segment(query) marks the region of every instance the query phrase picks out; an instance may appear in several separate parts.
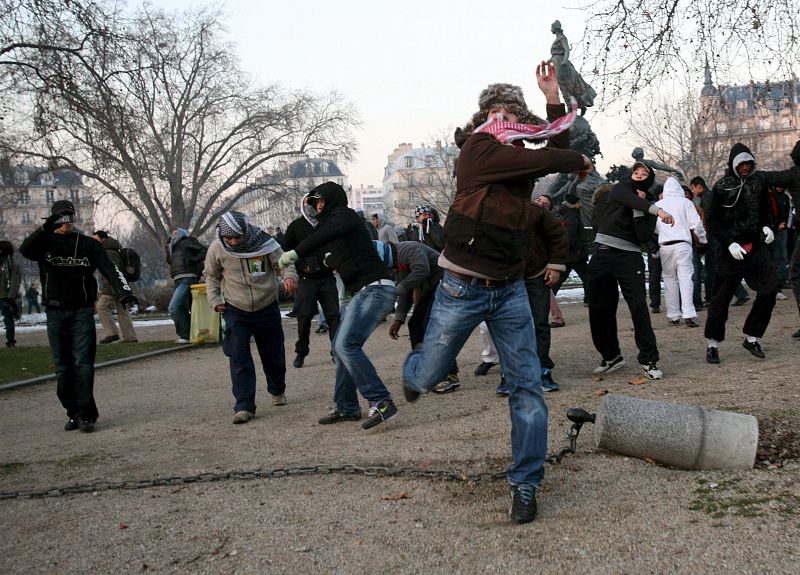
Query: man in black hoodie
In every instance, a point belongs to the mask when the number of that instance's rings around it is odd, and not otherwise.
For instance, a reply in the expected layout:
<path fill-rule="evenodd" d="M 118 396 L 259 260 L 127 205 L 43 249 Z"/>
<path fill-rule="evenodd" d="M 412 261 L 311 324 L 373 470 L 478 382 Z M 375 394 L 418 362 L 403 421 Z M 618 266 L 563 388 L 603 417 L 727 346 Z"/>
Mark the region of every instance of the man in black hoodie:
<path fill-rule="evenodd" d="M 318 420 L 322 424 L 359 420 L 361 416 L 356 389 L 370 402 L 369 417 L 361 426 L 368 430 L 398 413 L 391 394 L 386 388 L 362 348 L 369 336 L 393 309 L 396 292 L 387 267 L 379 255 L 360 217 L 347 206 L 347 194 L 339 184 L 328 181 L 313 189 L 309 195 L 309 203 L 317 210 L 318 228 L 294 249 L 284 253 L 280 260 L 281 267 L 287 267 L 301 258 L 306 258 L 322 248 L 328 253 L 323 264 L 337 271 L 353 296 L 333 340 L 333 348 L 336 364 L 335 408 L 329 416 Z"/>
<path fill-rule="evenodd" d="M 340 321 L 340 314 L 338 304 L 338 291 L 332 270 L 323 264 L 325 253 L 324 248 L 319 248 L 313 253 L 296 261 L 294 265 L 300 279 L 295 297 L 296 302 L 298 339 L 295 346 L 296 357 L 293 364 L 295 368 L 301 368 L 309 351 L 309 338 L 312 319 L 317 310 L 317 302 L 319 302 L 328 324 L 328 333 L 332 343 Z M 317 226 L 316 210 L 308 204 L 308 195 L 302 199 L 301 211 L 302 215 L 290 223 L 286 231 L 283 247 L 286 251 L 295 249 L 301 242 L 312 234 Z"/>
<path fill-rule="evenodd" d="M 725 325 L 728 315 L 728 308 L 736 288 L 743 278 L 756 292 L 756 298 L 743 326 L 744 340 L 743 347 L 757 358 L 765 357 L 758 340 L 765 332 L 775 305 L 778 283 L 776 271 L 768 252 L 767 245 L 775 239 L 770 226 L 769 186 L 786 186 L 786 173 L 755 171 L 755 157 L 745 144 L 737 143 L 731 149 L 726 174 L 713 185 L 711 203 L 706 217 L 709 231 L 719 244 L 714 290 L 709 307 L 705 330 L 707 341 L 706 360 L 714 365 L 719 363 L 718 345 L 725 339 Z"/>
<path fill-rule="evenodd" d="M 623 366 L 625 362 L 620 352 L 616 315 L 619 297 L 618 286 L 628 306 L 632 318 L 639 363 L 645 375 L 651 379 L 661 379 L 663 375 L 657 364 L 659 355 L 647 308 L 643 261 L 640 247 L 652 237 L 653 229 L 644 214 L 656 215 L 668 224 L 673 223 L 672 216 L 644 198 L 655 178 L 654 171 L 642 162 L 635 162 L 629 180 L 617 183 L 607 195 L 594 205 L 593 222 L 597 230 L 595 241 L 595 254 L 589 262 L 588 273 L 591 290 L 589 294 L 589 310 L 591 334 L 595 347 L 602 357 L 601 365 L 594 370 L 595 374 L 612 372 Z"/>
<path fill-rule="evenodd" d="M 800 140 L 794 146 L 790 156 L 794 164 L 790 169 L 771 174 L 771 178 L 783 183 L 775 184 L 784 187 L 789 190 L 796 214 L 794 219 L 795 235 L 795 246 L 788 246 L 788 250 L 791 254 L 789 274 L 790 281 L 798 306 L 798 310 L 800 314 Z M 800 328 L 791 337 L 800 338 Z"/>
<path fill-rule="evenodd" d="M 93 432 L 98 413 L 93 394 L 94 368 L 96 345 L 94 306 L 97 295 L 97 284 L 93 275 L 96 268 L 109 281 L 123 306 L 138 303 L 123 274 L 111 261 L 100 243 L 74 229 L 75 211 L 73 204 L 66 200 L 58 200 L 51 206 L 51 213 L 42 226 L 23 241 L 20 251 L 24 256 L 38 263 L 42 288 L 42 296 L 46 309 L 48 338 L 57 377 L 57 394 L 69 417 L 64 429 L 68 431 L 80 428 L 84 432 Z"/>

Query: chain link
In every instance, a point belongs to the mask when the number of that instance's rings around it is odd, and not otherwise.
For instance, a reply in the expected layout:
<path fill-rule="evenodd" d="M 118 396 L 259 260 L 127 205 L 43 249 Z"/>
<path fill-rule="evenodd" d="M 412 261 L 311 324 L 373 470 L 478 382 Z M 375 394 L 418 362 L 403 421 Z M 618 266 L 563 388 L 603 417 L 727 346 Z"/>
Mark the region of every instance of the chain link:
<path fill-rule="evenodd" d="M 468 474 L 453 470 L 432 470 L 409 467 L 364 466 L 350 464 L 334 464 L 330 465 L 304 466 L 261 470 L 239 470 L 219 472 L 205 472 L 194 475 L 161 477 L 151 479 L 114 481 L 102 480 L 93 483 L 77 484 L 68 486 L 0 492 L 0 500 L 60 497 L 70 495 L 117 490 L 131 490 L 199 483 L 261 479 L 273 479 L 300 476 L 340 474 L 359 475 L 367 477 L 404 477 L 412 479 L 425 479 L 476 483 L 500 480 L 506 477 L 506 471 L 488 473 Z"/>

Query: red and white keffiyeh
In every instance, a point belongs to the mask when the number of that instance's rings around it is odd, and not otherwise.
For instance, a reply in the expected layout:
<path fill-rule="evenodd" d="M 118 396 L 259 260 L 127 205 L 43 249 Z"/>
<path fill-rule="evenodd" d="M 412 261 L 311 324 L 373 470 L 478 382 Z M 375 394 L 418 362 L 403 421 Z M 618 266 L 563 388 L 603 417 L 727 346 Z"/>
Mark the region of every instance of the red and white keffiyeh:
<path fill-rule="evenodd" d="M 474 129 L 474 133 L 487 133 L 495 137 L 500 143 L 512 145 L 519 140 L 538 140 L 547 139 L 568 130 L 573 123 L 577 115 L 577 102 L 572 99 L 570 112 L 566 115 L 558 118 L 552 122 L 540 125 L 527 124 L 490 120 Z"/>

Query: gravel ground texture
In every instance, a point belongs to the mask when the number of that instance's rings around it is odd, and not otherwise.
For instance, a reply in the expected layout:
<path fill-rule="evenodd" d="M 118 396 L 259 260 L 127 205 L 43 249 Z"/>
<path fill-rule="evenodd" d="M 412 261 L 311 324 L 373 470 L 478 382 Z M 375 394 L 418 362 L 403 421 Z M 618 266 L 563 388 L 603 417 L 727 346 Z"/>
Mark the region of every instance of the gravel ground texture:
<path fill-rule="evenodd" d="M 566 408 L 579 406 L 594 412 L 604 392 L 751 413 L 760 419 L 759 464 L 751 471 L 684 471 L 595 449 L 592 424 L 580 431 L 578 453 L 547 467 L 536 522 L 521 526 L 508 522 L 509 492 L 504 479 L 487 479 L 510 462 L 508 402 L 493 395 L 500 376 L 496 367 L 485 378 L 472 375 L 482 347 L 477 330 L 460 354 L 461 388 L 453 394 L 426 396 L 412 406 L 402 399 L 400 369 L 409 346 L 406 336 L 395 342 L 388 337 L 389 322 L 380 325 L 365 347 L 387 385 L 396 394 L 399 413 L 394 419 L 366 432 L 355 421 L 324 427 L 316 422 L 330 408 L 334 377 L 327 336 L 312 334 L 312 351 L 302 369 L 291 368 L 296 323 L 287 319 L 287 406 L 273 407 L 260 372 L 257 418 L 234 427 L 228 363 L 219 347 L 198 347 L 97 371 L 95 392 L 101 416 L 95 434 L 62 431 L 66 419 L 51 383 L 0 393 L 0 492 L 84 485 L 88 492 L 44 498 L 0 499 L 0 573 L 565 573 L 797 573 L 800 562 L 800 444 L 796 430 L 800 412 L 799 341 L 790 338 L 798 323 L 794 301 L 779 301 L 762 345 L 768 359 L 759 361 L 741 347 L 741 328 L 749 306 L 732 307 L 719 367 L 705 364 L 702 329 L 668 325 L 664 314 L 651 316 L 660 348 L 665 379 L 636 386 L 627 383 L 639 376 L 630 320 L 622 302 L 619 314 L 620 340 L 628 365 L 600 380 L 590 374 L 600 360 L 591 344 L 586 308 L 579 304 L 563 305 L 568 325 L 552 331 L 552 354 L 561 391 L 548 394 L 550 452 L 568 446 Z M 455 478 L 324 473 L 252 478 L 245 472 L 341 465 L 454 472 Z M 100 481 L 131 481 L 239 472 L 241 477 L 132 489 L 100 490 Z M 171 325 L 136 328 L 140 340 L 175 338 Z M 19 345 L 43 344 L 43 332 L 21 334 Z M 482 475 L 479 481 L 462 480 L 472 473 Z"/>

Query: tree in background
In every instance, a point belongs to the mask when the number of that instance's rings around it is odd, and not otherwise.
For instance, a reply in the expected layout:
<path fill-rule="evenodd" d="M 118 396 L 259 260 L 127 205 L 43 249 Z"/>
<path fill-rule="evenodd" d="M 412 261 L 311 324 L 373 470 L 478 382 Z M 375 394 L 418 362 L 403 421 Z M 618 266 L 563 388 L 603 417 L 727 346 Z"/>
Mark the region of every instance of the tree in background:
<path fill-rule="evenodd" d="M 241 70 L 231 45 L 224 39 L 220 13 L 204 9 L 172 14 L 145 5 L 128 16 L 111 3 L 31 2 L 49 6 L 48 12 L 27 9 L 17 12 L 19 25 L 10 30 L 11 40 L 3 38 L 2 93 L 17 104 L 16 114 L 3 116 L 6 153 L 19 158 L 70 168 L 95 182 L 134 216 L 141 228 L 161 246 L 173 227 L 184 227 L 198 237 L 215 225 L 218 215 L 229 209 L 248 189 L 246 182 L 253 181 L 277 159 L 306 154 L 350 158 L 356 147 L 351 131 L 358 121 L 354 107 L 334 92 L 324 97 L 275 85 L 259 87 Z"/>
<path fill-rule="evenodd" d="M 594 63 L 594 72 L 599 80 L 602 102 L 607 104 L 620 100 L 630 105 L 646 87 L 660 84 L 665 78 L 686 73 L 699 77 L 707 60 L 717 77 L 741 81 L 761 77 L 792 78 L 800 58 L 800 11 L 796 0 L 655 0 L 588 0 L 582 4 L 589 16 L 584 30 L 583 43 L 589 61 Z"/>
<path fill-rule="evenodd" d="M 704 109 L 698 95 L 687 90 L 682 96 L 664 96 L 654 95 L 647 99 L 647 106 L 634 106 L 628 118 L 628 130 L 632 137 L 628 138 L 644 149 L 647 157 L 670 166 L 678 166 L 688 178 L 700 175 L 707 181 L 714 181 L 724 172 L 730 148 L 729 141 L 716 132 L 715 123 L 707 118 L 710 110 Z M 713 130 L 713 133 L 701 132 L 701 125 Z"/>

